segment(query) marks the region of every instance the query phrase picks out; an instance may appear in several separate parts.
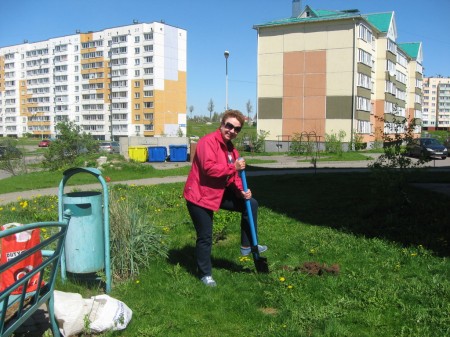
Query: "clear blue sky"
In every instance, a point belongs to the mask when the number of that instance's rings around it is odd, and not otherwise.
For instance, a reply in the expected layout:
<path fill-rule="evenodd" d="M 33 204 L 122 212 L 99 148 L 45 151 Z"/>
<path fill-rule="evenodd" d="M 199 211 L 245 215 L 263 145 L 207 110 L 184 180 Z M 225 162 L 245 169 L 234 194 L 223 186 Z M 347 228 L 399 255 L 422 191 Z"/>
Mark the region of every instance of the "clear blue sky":
<path fill-rule="evenodd" d="M 246 104 L 249 99 L 253 107 L 253 115 L 256 111 L 256 32 L 253 25 L 291 16 L 291 0 L 130 0 L 1 0 L 2 15 L 0 21 L 0 46 L 19 44 L 27 39 L 30 43 L 63 35 L 74 34 L 77 29 L 83 32 L 100 30 L 110 27 L 132 24 L 134 18 L 143 23 L 164 20 L 166 24 L 186 29 L 188 34 L 188 53 L 187 57 L 188 83 L 187 106 L 194 106 L 194 115 L 209 115 L 207 108 L 209 100 L 213 100 L 216 112 L 222 112 L 225 107 L 225 64 L 224 51 L 229 49 L 228 69 L 229 107 L 241 110 L 246 115 Z M 363 13 L 395 11 L 398 34 L 398 42 L 410 42 L 423 41 L 425 76 L 450 76 L 450 41 L 448 37 L 450 30 L 450 0 L 302 0 L 302 9 L 307 4 L 316 9 L 358 9 Z"/>

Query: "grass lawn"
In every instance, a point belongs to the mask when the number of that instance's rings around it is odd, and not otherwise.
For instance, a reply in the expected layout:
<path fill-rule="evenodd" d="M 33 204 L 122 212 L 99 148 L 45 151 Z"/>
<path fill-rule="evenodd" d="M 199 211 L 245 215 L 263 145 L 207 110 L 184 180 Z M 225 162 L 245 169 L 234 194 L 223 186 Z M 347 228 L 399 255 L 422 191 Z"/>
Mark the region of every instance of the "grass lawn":
<path fill-rule="evenodd" d="M 207 288 L 196 279 L 194 257 L 195 233 L 182 197 L 182 183 L 143 187 L 124 187 L 123 198 L 133 198 L 150 222 L 164 230 L 169 250 L 169 258 L 158 258 L 135 279 L 113 285 L 111 296 L 124 301 L 133 311 L 133 318 L 126 330 L 107 335 L 118 336 L 375 336 L 450 336 L 450 277 L 449 244 L 450 238 L 448 205 L 450 200 L 447 196 L 407 186 L 401 193 L 408 198 L 381 198 L 376 186 L 387 182 L 375 181 L 370 173 L 319 174 L 249 177 L 248 183 L 260 205 L 258 221 L 260 242 L 268 245 L 269 274 L 256 274 L 252 259 L 239 256 L 239 218 L 224 222 L 228 217 L 221 211 L 217 214 L 215 226 L 225 226 L 225 236 L 213 245 L 213 274 L 219 286 L 215 288 Z M 84 297 L 99 293 L 101 289 L 71 282 L 64 284 L 58 281 L 57 289 L 82 293 Z M 18 222 L 22 211 L 19 204 L 6 206 L 0 210 L 0 222 L 16 213 Z M 449 181 L 442 173 L 411 176 L 410 181 Z M 311 265 L 318 267 L 319 274 L 310 269 Z M 334 267 L 333 274 L 324 267 Z"/>

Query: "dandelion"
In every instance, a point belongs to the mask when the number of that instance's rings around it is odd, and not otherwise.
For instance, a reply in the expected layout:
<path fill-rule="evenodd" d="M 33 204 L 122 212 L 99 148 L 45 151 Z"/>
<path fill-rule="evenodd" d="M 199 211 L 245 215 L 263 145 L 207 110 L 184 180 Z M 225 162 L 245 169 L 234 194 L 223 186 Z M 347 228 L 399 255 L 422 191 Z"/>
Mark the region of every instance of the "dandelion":
<path fill-rule="evenodd" d="M 412 257 L 417 256 L 417 253 L 411 253 L 411 255 Z"/>
<path fill-rule="evenodd" d="M 17 196 L 17 201 L 21 201 L 22 199 L 22 197 L 20 195 L 18 198 Z"/>
<path fill-rule="evenodd" d="M 15 211 L 16 209 L 16 207 L 12 207 L 11 210 L 11 211 Z"/>
<path fill-rule="evenodd" d="M 311 250 L 310 248 L 310 254 L 313 255 L 317 252 L 316 251 L 313 247 Z"/>
<path fill-rule="evenodd" d="M 281 282 L 285 282 L 286 279 L 284 277 L 280 277 L 279 280 Z"/>
<path fill-rule="evenodd" d="M 136 280 L 136 284 L 139 284 L 141 282 L 138 280 Z"/>
<path fill-rule="evenodd" d="M 287 287 L 288 289 L 292 289 L 293 287 L 293 285 L 288 285 Z"/>

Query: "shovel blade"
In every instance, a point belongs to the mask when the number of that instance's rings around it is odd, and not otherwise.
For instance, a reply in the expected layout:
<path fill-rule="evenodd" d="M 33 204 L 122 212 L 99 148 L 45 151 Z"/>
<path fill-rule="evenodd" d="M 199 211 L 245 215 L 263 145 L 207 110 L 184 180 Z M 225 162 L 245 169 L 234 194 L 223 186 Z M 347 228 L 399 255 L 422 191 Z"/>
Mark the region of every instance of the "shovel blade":
<path fill-rule="evenodd" d="M 255 268 L 258 273 L 269 273 L 269 270 L 267 258 L 263 257 L 260 256 L 259 253 L 253 253 L 253 257 Z"/>

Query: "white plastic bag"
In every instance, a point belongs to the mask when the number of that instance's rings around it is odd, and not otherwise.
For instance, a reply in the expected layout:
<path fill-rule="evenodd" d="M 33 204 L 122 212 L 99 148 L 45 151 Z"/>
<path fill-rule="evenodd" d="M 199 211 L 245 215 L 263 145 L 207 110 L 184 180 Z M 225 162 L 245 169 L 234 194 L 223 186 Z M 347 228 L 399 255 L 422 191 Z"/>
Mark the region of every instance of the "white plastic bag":
<path fill-rule="evenodd" d="M 132 315 L 131 309 L 122 302 L 107 295 L 100 295 L 92 297 L 89 299 L 83 299 L 81 295 L 76 293 L 66 293 L 55 290 L 54 295 L 54 304 L 55 314 L 61 333 L 65 336 L 70 336 L 79 334 L 88 328 L 86 325 L 90 321 L 89 328 L 91 332 L 98 333 L 110 330 L 121 330 L 125 329 L 131 319 Z"/>
<path fill-rule="evenodd" d="M 99 303 L 97 311 L 93 316 L 95 316 L 91 322 L 90 327 L 91 331 L 97 333 L 109 330 L 122 330 L 126 328 L 132 317 L 132 310 L 124 303 L 107 295 L 100 295 L 91 297 L 95 303 Z"/>
<path fill-rule="evenodd" d="M 82 332 L 84 328 L 84 317 L 89 314 L 90 308 L 80 294 L 76 293 L 67 293 L 55 290 L 54 293 L 54 304 L 55 316 L 61 333 L 65 336 L 69 336 L 76 335 Z"/>

